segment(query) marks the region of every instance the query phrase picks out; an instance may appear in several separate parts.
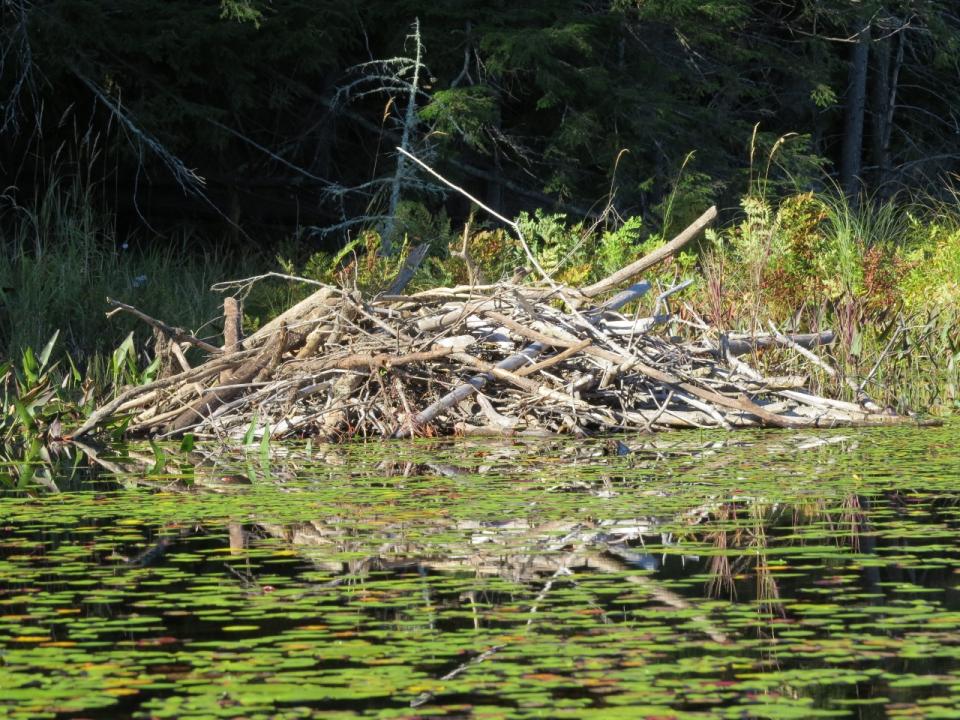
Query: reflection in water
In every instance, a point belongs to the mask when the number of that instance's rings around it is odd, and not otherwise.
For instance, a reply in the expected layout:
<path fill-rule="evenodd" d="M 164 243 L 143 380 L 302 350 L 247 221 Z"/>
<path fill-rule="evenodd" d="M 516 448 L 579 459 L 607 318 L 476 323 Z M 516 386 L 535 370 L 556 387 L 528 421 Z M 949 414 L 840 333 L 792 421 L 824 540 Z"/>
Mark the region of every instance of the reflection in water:
<path fill-rule="evenodd" d="M 900 429 L 851 435 L 777 433 L 657 437 L 628 442 L 631 452 L 600 442 L 385 444 L 281 449 L 268 455 L 196 451 L 187 456 L 102 448 L 87 453 L 116 477 L 65 483 L 57 494 L 30 488 L 0 498 L 0 712 L 13 717 L 665 717 L 943 716 L 958 712 L 960 616 L 957 587 L 960 451 L 949 441 L 950 425 L 941 431 Z"/>

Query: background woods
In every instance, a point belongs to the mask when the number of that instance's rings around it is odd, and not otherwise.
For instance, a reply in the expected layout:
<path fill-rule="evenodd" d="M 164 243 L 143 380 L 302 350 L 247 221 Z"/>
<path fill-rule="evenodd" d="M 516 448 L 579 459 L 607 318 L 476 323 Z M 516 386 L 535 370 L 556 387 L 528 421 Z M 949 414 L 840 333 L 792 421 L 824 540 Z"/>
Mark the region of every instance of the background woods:
<path fill-rule="evenodd" d="M 958 19 L 946 2 L 687 2 L 384 2 L 228 0 L 204 3 L 133 0 L 108 4 L 78 0 L 5 0 L 3 18 L 3 169 L 9 202 L 25 204 L 55 176 L 81 171 L 128 226 L 189 226 L 248 235 L 267 245 L 302 228 L 327 228 L 364 215 L 385 214 L 392 185 L 371 182 L 396 172 L 394 146 L 406 141 L 508 213 L 551 204 L 578 213 L 601 206 L 614 182 L 614 206 L 624 216 L 650 213 L 670 190 L 688 153 L 697 151 L 680 181 L 687 194 L 741 193 L 752 127 L 759 122 L 759 155 L 787 133 L 797 133 L 779 149 L 777 180 L 821 184 L 825 168 L 851 194 L 862 188 L 889 195 L 906 185 L 935 181 L 957 161 Z M 410 194 L 437 210 L 439 198 L 416 186 Z"/>

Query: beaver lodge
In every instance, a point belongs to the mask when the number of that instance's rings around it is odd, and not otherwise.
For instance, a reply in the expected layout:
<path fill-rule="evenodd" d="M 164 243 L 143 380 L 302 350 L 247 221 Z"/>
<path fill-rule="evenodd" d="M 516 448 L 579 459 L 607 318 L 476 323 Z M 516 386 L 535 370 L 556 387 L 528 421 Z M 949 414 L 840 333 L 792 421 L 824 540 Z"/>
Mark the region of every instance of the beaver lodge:
<path fill-rule="evenodd" d="M 833 341 L 832 333 L 787 336 L 775 331 L 750 337 L 727 335 L 700 321 L 680 320 L 671 324 L 682 336 L 668 336 L 662 331 L 672 319 L 668 297 L 686 283 L 658 294 L 651 317 L 621 312 L 652 289 L 640 276 L 698 235 L 717 215 L 713 207 L 671 242 L 597 283 L 580 289 L 555 284 L 527 250 L 535 274 L 490 285 L 466 285 L 401 295 L 402 278 L 390 293 L 364 298 L 357 292 L 325 285 L 245 339 L 237 337 L 237 301 L 225 301 L 225 346 L 216 347 L 115 301 L 113 312 L 132 312 L 154 327 L 180 371 L 128 390 L 94 412 L 73 437 L 92 432 L 104 420 L 127 416 L 129 434 L 170 438 L 186 433 L 215 438 L 243 438 L 253 426 L 275 438 L 308 437 L 330 440 L 364 437 L 393 438 L 458 434 L 511 434 L 643 432 L 669 428 L 730 428 L 765 426 L 797 428 L 892 424 L 911 419 L 882 410 L 857 386 L 857 403 L 822 397 L 806 389 L 806 376 L 765 377 L 742 358 L 758 347 L 778 345 L 831 373 L 832 369 L 808 348 Z M 186 343 L 208 354 L 202 364 L 191 367 L 182 354 Z M 403 275 L 411 276 L 420 253 L 413 252 Z"/>

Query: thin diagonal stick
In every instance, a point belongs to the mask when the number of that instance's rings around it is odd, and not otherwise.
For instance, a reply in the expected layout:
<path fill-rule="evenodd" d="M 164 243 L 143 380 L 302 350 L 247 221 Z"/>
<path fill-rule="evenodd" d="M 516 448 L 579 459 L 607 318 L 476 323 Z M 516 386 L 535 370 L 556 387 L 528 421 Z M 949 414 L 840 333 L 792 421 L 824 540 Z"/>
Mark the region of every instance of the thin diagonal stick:
<path fill-rule="evenodd" d="M 517 236 L 527 258 L 535 269 L 554 290 L 562 294 L 562 288 L 555 283 L 552 278 L 541 266 L 531 251 L 518 224 L 502 215 L 485 204 L 462 188 L 454 184 L 425 163 L 402 147 L 396 147 L 398 151 L 412 160 L 418 165 L 445 185 L 460 193 L 497 219 L 509 226 Z"/>

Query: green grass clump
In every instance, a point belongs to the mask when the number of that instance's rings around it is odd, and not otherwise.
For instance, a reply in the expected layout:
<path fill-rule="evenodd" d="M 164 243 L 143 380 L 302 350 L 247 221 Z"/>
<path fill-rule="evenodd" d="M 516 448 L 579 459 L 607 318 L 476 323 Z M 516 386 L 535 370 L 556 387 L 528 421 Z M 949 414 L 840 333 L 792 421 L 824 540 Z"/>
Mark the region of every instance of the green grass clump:
<path fill-rule="evenodd" d="M 125 240 L 118 236 L 114 218 L 97 210 L 93 194 L 75 180 L 61 179 L 51 182 L 44 195 L 25 207 L 8 202 L 0 217 L 3 233 L 0 260 L 0 354 L 13 358 L 29 347 L 40 347 L 59 329 L 59 347 L 84 365 L 92 357 L 113 351 L 132 330 L 140 343 L 150 338 L 150 330 L 131 317 L 105 318 L 107 296 L 129 303 L 157 318 L 205 334 L 204 324 L 221 316 L 222 297 L 209 289 L 212 283 L 244 275 L 255 262 L 250 258 L 229 257 L 223 253 L 193 248 L 194 238 L 188 233 L 151 242 L 142 237 Z M 205 330 L 208 335 L 217 335 L 218 323 Z"/>

